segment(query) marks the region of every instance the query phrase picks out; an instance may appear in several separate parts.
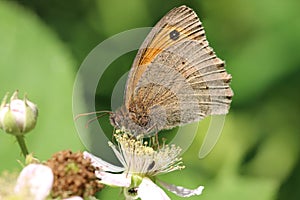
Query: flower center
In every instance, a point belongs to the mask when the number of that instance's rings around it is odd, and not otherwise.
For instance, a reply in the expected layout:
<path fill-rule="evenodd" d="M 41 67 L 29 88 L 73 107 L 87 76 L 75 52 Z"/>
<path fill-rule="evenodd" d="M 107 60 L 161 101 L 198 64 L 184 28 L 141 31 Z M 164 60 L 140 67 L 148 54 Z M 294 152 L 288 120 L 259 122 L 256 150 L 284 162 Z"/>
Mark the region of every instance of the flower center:
<path fill-rule="evenodd" d="M 155 150 L 150 146 L 149 146 L 148 142 L 143 142 L 142 139 L 138 140 L 134 138 L 130 138 L 130 136 L 124 133 L 122 134 L 114 135 L 118 143 L 118 150 L 111 142 L 110 145 L 114 151 L 116 155 L 125 168 L 126 173 L 135 174 L 141 176 L 154 176 L 158 174 L 167 173 L 176 170 L 184 168 L 181 161 L 181 158 L 178 157 L 181 151 L 181 148 L 174 145 L 167 145 L 163 144 L 162 146 Z"/>

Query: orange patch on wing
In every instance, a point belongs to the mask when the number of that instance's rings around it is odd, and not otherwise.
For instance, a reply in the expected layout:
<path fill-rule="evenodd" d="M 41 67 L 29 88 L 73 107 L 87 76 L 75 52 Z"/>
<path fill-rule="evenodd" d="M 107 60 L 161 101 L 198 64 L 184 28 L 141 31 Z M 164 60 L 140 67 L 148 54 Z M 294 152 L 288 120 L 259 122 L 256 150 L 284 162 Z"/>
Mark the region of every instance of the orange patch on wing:
<path fill-rule="evenodd" d="M 156 56 L 166 49 L 179 42 L 181 42 L 187 39 L 188 38 L 191 40 L 197 39 L 192 35 L 190 35 L 191 32 L 181 27 L 174 26 L 170 25 L 167 25 L 158 32 L 152 39 L 152 40 L 144 50 L 142 50 L 141 57 L 137 64 L 135 72 L 133 74 L 133 79 L 130 85 L 128 85 L 128 89 L 129 91 L 133 91 L 143 74 L 146 71 L 147 67 L 152 67 L 148 65 L 154 60 Z M 177 31 L 181 34 L 177 40 L 172 40 L 170 37 L 170 32 L 175 30 Z M 131 98 L 132 92 L 131 94 L 127 96 L 126 105 L 127 108 L 129 108 L 129 103 Z"/>
<path fill-rule="evenodd" d="M 189 36 L 190 32 L 178 27 L 171 26 L 167 26 L 169 27 L 162 29 L 162 31 L 157 35 L 153 39 L 149 46 L 143 53 L 143 55 L 139 63 L 139 66 L 146 65 L 152 62 L 157 55 L 162 51 L 166 49 L 180 41 L 181 41 L 186 38 L 191 38 L 189 39 L 193 40 L 197 38 L 193 38 L 193 35 Z M 173 40 L 170 38 L 169 33 L 174 30 L 177 30 L 180 34 L 180 38 L 177 40 Z"/>
<path fill-rule="evenodd" d="M 146 65 L 153 61 L 156 56 L 162 51 L 162 49 L 154 48 L 149 48 L 148 50 L 147 48 L 139 64 L 140 65 Z"/>

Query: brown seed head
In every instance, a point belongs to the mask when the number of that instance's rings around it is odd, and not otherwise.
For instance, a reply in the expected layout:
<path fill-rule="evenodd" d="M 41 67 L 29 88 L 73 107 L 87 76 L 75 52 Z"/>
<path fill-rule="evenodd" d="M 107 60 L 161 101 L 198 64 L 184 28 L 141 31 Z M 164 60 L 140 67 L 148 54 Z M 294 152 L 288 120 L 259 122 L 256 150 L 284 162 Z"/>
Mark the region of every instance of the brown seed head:
<path fill-rule="evenodd" d="M 97 179 L 94 173 L 96 169 L 92 166 L 90 160 L 83 158 L 83 154 L 81 152 L 73 153 L 69 150 L 64 150 L 53 155 L 45 164 L 52 169 L 54 176 L 54 181 L 52 190 L 51 195 L 54 198 L 58 197 L 63 198 L 74 196 L 78 196 L 85 197 L 92 196 L 103 188 L 103 186 Z"/>

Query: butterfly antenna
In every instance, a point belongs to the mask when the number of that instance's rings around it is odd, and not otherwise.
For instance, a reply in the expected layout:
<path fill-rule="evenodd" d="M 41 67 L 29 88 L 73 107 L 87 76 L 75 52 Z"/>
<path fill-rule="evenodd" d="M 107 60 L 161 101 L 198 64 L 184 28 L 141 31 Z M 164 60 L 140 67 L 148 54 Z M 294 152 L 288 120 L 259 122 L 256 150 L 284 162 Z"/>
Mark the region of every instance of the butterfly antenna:
<path fill-rule="evenodd" d="M 108 114 L 112 113 L 110 112 L 112 111 L 94 111 L 96 112 L 83 113 L 79 114 L 74 117 L 74 120 L 76 120 L 81 117 L 90 115 L 95 114 L 103 113 Z"/>
<path fill-rule="evenodd" d="M 87 129 L 88 127 L 88 125 L 92 122 L 110 113 L 111 112 L 106 112 L 93 118 L 87 121 L 86 125 L 85 126 Z"/>

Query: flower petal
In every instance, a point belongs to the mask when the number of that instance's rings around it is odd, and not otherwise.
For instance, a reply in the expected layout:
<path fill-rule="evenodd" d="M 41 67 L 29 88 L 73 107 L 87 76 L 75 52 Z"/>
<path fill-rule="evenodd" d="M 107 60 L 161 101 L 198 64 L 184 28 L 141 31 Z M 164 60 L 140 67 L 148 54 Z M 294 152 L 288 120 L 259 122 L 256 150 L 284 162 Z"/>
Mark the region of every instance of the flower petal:
<path fill-rule="evenodd" d="M 114 174 L 106 172 L 98 171 L 95 172 L 96 177 L 100 179 L 101 183 L 112 186 L 123 187 L 129 187 L 131 183 L 131 175 L 127 174 Z"/>
<path fill-rule="evenodd" d="M 123 167 L 121 167 L 113 165 L 105 161 L 100 158 L 97 157 L 85 151 L 84 153 L 83 151 L 83 155 L 86 160 L 87 158 L 91 159 L 92 165 L 95 167 L 97 167 L 104 171 L 117 172 L 122 172 L 126 169 Z"/>
<path fill-rule="evenodd" d="M 140 199 L 143 200 L 154 200 L 152 199 L 159 200 L 170 200 L 170 199 L 164 191 L 149 179 L 150 178 L 145 177 L 144 179 L 143 177 L 142 183 L 139 185 L 137 193 L 138 193 L 138 197 L 142 198 Z"/>
<path fill-rule="evenodd" d="M 54 177 L 51 169 L 47 166 L 40 164 L 29 164 L 31 165 L 26 166 L 21 172 L 17 180 L 17 183 L 15 187 L 15 192 L 21 194 L 26 194 L 30 195 L 31 198 L 37 200 L 42 200 L 46 198 L 49 194 L 51 190 L 53 182 Z"/>
<path fill-rule="evenodd" d="M 200 186 L 197 188 L 193 190 L 187 189 L 181 186 L 177 186 L 170 184 L 164 182 L 160 180 L 157 180 L 160 184 L 161 185 L 168 190 L 173 193 L 179 196 L 184 197 L 188 197 L 196 195 L 200 195 L 202 192 L 204 188 L 204 186 Z"/>
<path fill-rule="evenodd" d="M 26 106 L 25 102 L 19 99 L 15 99 L 10 102 L 10 107 L 11 111 L 14 116 L 15 119 L 17 123 L 20 127 L 21 129 L 24 123 L 25 123 L 26 111 Z"/>

